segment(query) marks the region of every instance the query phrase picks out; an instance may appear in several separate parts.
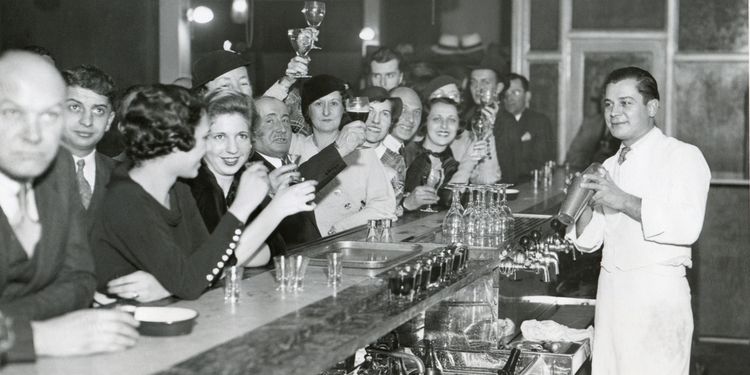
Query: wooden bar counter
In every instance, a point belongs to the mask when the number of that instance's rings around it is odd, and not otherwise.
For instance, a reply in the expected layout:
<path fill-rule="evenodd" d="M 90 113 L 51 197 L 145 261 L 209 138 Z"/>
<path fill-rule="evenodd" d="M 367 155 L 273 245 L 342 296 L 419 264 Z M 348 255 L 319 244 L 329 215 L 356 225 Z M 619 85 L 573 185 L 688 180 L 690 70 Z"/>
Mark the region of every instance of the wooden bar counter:
<path fill-rule="evenodd" d="M 123 352 L 68 358 L 39 358 L 36 363 L 10 365 L 1 369 L 2 374 L 128 374 L 316 374 L 353 353 L 469 284 L 492 271 L 499 263 L 499 255 L 478 257 L 472 254 L 467 271 L 451 284 L 431 292 L 414 302 L 398 305 L 389 301 L 386 283 L 383 277 L 385 269 L 374 272 L 344 269 L 343 284 L 337 288 L 328 287 L 323 267 L 308 266 L 304 290 L 297 293 L 284 293 L 277 291 L 272 271 L 253 271 L 242 283 L 241 301 L 236 305 L 224 304 L 222 288 L 208 291 L 196 301 L 176 301 L 173 306 L 192 308 L 200 313 L 192 334 L 175 337 L 141 337 L 135 347 Z M 520 185 L 518 197 L 508 203 L 515 213 L 552 214 L 562 198 L 561 183 L 558 178 L 552 187 L 534 192 L 528 184 Z M 394 224 L 393 235 L 395 241 L 409 240 L 434 230 L 441 225 L 444 212 L 426 214 L 417 212 L 406 215 Z M 336 240 L 363 240 L 365 233 L 362 227 L 293 250 L 305 254 L 314 254 Z M 442 245 L 424 243 L 423 252 Z"/>

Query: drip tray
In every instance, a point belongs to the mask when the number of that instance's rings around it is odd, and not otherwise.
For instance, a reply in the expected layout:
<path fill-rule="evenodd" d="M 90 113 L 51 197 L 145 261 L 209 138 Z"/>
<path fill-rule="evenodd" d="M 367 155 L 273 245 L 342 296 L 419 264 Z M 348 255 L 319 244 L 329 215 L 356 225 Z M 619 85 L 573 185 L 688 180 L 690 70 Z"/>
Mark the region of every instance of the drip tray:
<path fill-rule="evenodd" d="M 422 249 L 422 245 L 414 243 L 386 243 L 351 241 L 340 241 L 327 246 L 324 251 L 310 257 L 310 264 L 318 266 L 327 266 L 327 254 L 333 252 L 342 252 L 343 256 L 343 267 L 348 268 L 371 269 L 386 268 L 406 260 L 419 254 Z"/>

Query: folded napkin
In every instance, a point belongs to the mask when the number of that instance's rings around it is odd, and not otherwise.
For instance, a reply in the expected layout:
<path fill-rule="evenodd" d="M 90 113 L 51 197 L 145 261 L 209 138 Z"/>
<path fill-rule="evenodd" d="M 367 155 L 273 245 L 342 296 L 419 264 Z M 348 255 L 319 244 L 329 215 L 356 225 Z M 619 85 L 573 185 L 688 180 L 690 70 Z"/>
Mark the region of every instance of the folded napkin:
<path fill-rule="evenodd" d="M 550 320 L 541 321 L 535 320 L 527 320 L 521 323 L 521 331 L 525 339 L 536 341 L 555 341 L 568 342 L 581 341 L 588 338 L 593 346 L 594 329 L 591 325 L 586 329 L 574 329 Z"/>

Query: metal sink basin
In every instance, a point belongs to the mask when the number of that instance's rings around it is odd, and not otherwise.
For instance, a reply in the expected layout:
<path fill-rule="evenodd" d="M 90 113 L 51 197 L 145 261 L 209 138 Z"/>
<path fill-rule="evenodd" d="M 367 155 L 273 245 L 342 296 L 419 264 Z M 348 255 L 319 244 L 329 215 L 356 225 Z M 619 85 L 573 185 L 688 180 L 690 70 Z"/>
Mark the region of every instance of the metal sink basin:
<path fill-rule="evenodd" d="M 327 246 L 324 251 L 310 257 L 310 265 L 326 266 L 327 262 L 326 256 L 329 253 L 338 251 L 343 253 L 343 267 L 348 268 L 371 269 L 386 268 L 406 260 L 419 254 L 422 249 L 422 245 L 415 243 L 386 243 L 351 241 L 340 241 Z"/>

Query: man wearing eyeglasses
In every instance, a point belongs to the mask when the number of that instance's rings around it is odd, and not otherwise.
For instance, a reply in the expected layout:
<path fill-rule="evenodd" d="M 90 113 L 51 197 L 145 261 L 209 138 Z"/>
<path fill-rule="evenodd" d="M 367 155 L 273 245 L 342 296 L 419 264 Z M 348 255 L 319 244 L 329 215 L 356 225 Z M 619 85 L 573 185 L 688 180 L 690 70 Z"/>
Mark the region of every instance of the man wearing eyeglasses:
<path fill-rule="evenodd" d="M 551 121 L 543 114 L 528 108 L 531 97 L 528 78 L 515 73 L 510 73 L 507 80 L 509 84 L 503 99 L 504 110 L 498 116 L 499 129 L 495 131 L 495 143 L 501 170 L 503 171 L 503 182 L 517 183 L 529 180 L 532 170 L 541 168 L 546 161 L 555 159 L 555 145 Z"/>

